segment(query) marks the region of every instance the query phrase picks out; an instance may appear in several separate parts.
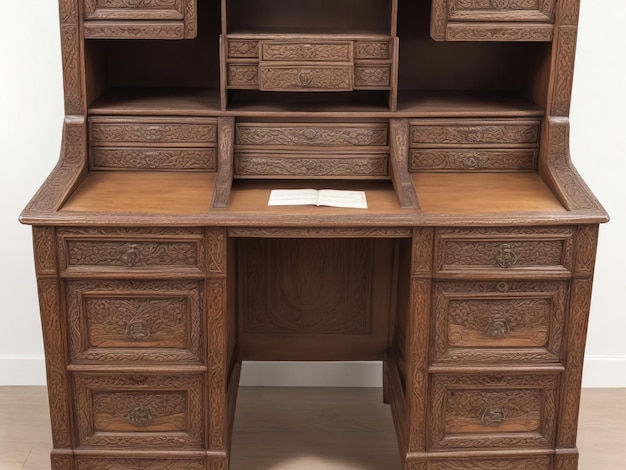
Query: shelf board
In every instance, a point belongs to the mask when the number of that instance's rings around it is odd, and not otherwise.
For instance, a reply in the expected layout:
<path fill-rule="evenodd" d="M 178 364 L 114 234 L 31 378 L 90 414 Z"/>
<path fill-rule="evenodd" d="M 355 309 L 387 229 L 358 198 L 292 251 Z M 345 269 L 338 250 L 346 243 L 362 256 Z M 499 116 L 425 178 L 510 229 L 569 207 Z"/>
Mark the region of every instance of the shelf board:
<path fill-rule="evenodd" d="M 294 29 L 285 27 L 286 28 L 260 28 L 238 29 L 226 33 L 230 39 L 248 39 L 252 40 L 267 39 L 285 39 L 322 39 L 326 41 L 331 40 L 351 39 L 356 40 L 388 40 L 393 38 L 388 30 L 365 29 L 352 29 L 314 28 L 311 27 Z"/>
<path fill-rule="evenodd" d="M 366 117 L 408 117 L 412 118 L 445 117 L 543 117 L 544 111 L 533 103 L 512 93 L 495 93 L 456 91 L 400 91 L 397 112 L 389 112 L 385 92 L 359 91 L 340 93 L 287 93 L 238 90 L 232 94 L 227 111 L 220 111 L 219 89 L 179 89 L 157 88 L 152 89 L 111 89 L 89 107 L 89 115 L 154 115 L 203 116 L 235 116 L 258 115 L 277 116 L 292 115 L 343 116 L 356 115 Z"/>
<path fill-rule="evenodd" d="M 93 103 L 89 108 L 89 114 L 94 115 L 183 115 L 194 116 L 215 115 L 220 113 L 220 102 L 219 89 L 191 89 L 143 88 L 141 89 L 114 89 L 107 92 Z"/>

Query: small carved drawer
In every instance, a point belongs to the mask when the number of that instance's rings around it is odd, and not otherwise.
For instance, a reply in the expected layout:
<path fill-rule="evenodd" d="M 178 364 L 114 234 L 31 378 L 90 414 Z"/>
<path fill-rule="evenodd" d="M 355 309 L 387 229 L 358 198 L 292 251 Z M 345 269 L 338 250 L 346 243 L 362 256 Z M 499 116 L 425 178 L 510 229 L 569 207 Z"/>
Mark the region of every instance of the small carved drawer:
<path fill-rule="evenodd" d="M 434 297 L 435 333 L 432 356 L 435 363 L 491 363 L 513 362 L 559 363 L 565 318 L 568 286 L 568 281 L 440 281 L 435 283 Z"/>
<path fill-rule="evenodd" d="M 346 179 L 354 178 L 363 179 L 388 179 L 388 152 L 382 151 L 377 153 L 370 151 L 356 153 L 335 151 L 331 153 L 270 151 L 236 151 L 235 156 L 235 167 L 234 176 L 238 178 L 281 178 L 288 177 L 292 179 L 305 178 Z"/>
<path fill-rule="evenodd" d="M 491 120 L 451 119 L 441 119 L 429 120 L 411 120 L 411 145 L 449 146 L 466 145 L 497 146 L 538 144 L 540 131 L 540 120 L 496 119 Z"/>
<path fill-rule="evenodd" d="M 435 263 L 435 272 L 437 277 L 461 278 L 474 277 L 502 279 L 507 278 L 514 278 L 521 275 L 530 276 L 567 278 L 571 275 L 573 246 L 575 229 L 570 227 L 521 227 L 517 228 L 441 228 L 436 230 Z"/>
<path fill-rule="evenodd" d="M 78 425 L 78 439 L 81 446 L 135 449 L 139 447 L 164 448 L 202 448 L 204 444 L 204 409 L 203 374 L 168 375 L 160 374 L 137 374 L 119 375 L 108 373 L 89 374 L 80 372 L 74 374 L 75 414 Z"/>
<path fill-rule="evenodd" d="M 73 363 L 89 363 L 93 364 L 146 362 L 165 363 L 202 363 L 202 281 L 146 281 L 70 280 L 65 283 L 69 322 L 71 359 Z"/>
<path fill-rule="evenodd" d="M 110 170 L 114 169 L 125 170 L 216 170 L 217 163 L 216 146 L 216 120 L 203 118 L 171 118 L 91 117 L 89 121 L 90 131 L 90 167 L 94 170 Z"/>
<path fill-rule="evenodd" d="M 155 276 L 171 276 L 174 272 L 177 277 L 201 277 L 205 271 L 204 248 L 201 229 L 174 229 L 164 228 L 128 229 L 106 228 L 99 229 L 77 228 L 63 228 L 58 230 L 59 260 L 61 275 L 66 277 L 103 276 L 144 276 L 148 274 Z"/>
<path fill-rule="evenodd" d="M 437 40 L 476 40 L 507 41 L 548 41 L 552 39 L 556 0 L 434 0 L 432 12 L 432 37 Z"/>
<path fill-rule="evenodd" d="M 316 64 L 301 64 L 279 65 L 274 63 L 260 62 L 259 67 L 259 90 L 264 91 L 352 91 L 354 87 L 354 72 L 352 63 Z"/>
<path fill-rule="evenodd" d="M 85 24 L 85 38 L 124 39 L 178 39 L 193 38 L 197 35 L 196 0 L 83 0 Z"/>
<path fill-rule="evenodd" d="M 259 45 L 260 55 L 259 60 L 264 61 L 295 62 L 353 62 L 353 41 L 281 41 L 271 40 L 269 41 L 260 41 Z"/>
<path fill-rule="evenodd" d="M 84 29 L 86 38 L 129 39 L 177 39 L 194 38 L 197 33 L 196 4 L 197 0 L 83 0 L 84 10 Z"/>
<path fill-rule="evenodd" d="M 556 401 L 558 382 L 558 375 L 553 372 L 538 371 L 530 375 L 505 375 L 501 374 L 481 375 L 434 375 L 432 384 L 430 450 L 470 448 L 498 448 L 551 447 L 555 431 Z"/>

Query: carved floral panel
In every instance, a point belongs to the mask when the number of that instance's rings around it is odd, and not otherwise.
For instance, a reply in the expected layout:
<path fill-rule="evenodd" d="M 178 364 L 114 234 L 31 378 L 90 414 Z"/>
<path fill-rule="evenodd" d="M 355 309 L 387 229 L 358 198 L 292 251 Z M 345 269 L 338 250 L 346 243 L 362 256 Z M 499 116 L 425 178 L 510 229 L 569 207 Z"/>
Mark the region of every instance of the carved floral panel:
<path fill-rule="evenodd" d="M 214 120 L 187 120 L 181 119 L 175 122 L 167 122 L 161 119 L 143 120 L 109 119 L 100 120 L 93 117 L 90 121 L 90 145 L 104 145 L 114 143 L 126 143 L 130 145 L 141 143 L 186 143 L 207 144 L 216 142 L 216 126 Z"/>
<path fill-rule="evenodd" d="M 340 123 L 327 125 L 320 124 L 316 125 L 307 124 L 299 126 L 287 123 L 273 126 L 267 125 L 257 125 L 241 123 L 237 125 L 237 144 L 244 145 L 355 145 L 362 146 L 387 145 L 388 131 L 386 124 L 374 125 L 365 125 L 359 126 Z"/>
<path fill-rule="evenodd" d="M 84 0 L 86 19 L 131 20 L 170 20 L 183 19 L 185 12 L 184 0 Z"/>
<path fill-rule="evenodd" d="M 154 170 L 160 169 L 213 170 L 217 169 L 217 159 L 216 150 L 211 148 L 203 149 L 167 149 L 151 148 L 147 149 L 137 148 L 122 148 L 92 147 L 91 152 L 91 169 L 131 169 Z"/>
<path fill-rule="evenodd" d="M 421 170 L 441 171 L 454 170 L 465 170 L 488 171 L 533 170 L 536 166 L 538 150 L 534 148 L 497 150 L 471 148 L 473 149 L 412 149 L 410 157 L 410 170 L 414 171 Z"/>
<path fill-rule="evenodd" d="M 256 155 L 238 154 L 235 161 L 235 174 L 241 176 L 253 176 L 276 177 L 286 176 L 295 177 L 323 177 L 387 176 L 388 156 L 348 156 L 344 158 L 317 158 L 309 156 L 269 155 Z"/>
<path fill-rule="evenodd" d="M 352 60 L 353 56 L 353 43 L 349 41 L 340 41 L 332 43 L 312 42 L 308 43 L 302 42 L 283 42 L 269 41 L 260 43 L 261 56 L 261 60 L 272 61 L 331 61 L 348 62 Z"/>
<path fill-rule="evenodd" d="M 411 130 L 411 143 L 416 144 L 525 144 L 537 143 L 539 138 L 539 122 L 528 123 L 502 122 L 490 123 L 486 121 L 478 122 L 447 121 L 443 120 L 437 124 L 419 124 L 417 120 L 412 123 Z"/>

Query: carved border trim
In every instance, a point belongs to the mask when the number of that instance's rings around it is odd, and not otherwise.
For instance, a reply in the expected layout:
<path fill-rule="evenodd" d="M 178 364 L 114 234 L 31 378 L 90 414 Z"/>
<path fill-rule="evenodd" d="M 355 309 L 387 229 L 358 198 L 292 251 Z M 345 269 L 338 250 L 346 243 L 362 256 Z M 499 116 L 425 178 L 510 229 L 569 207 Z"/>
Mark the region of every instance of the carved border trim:
<path fill-rule="evenodd" d="M 408 119 L 391 119 L 389 127 L 390 137 L 390 173 L 394 188 L 402 208 L 409 209 L 419 209 L 420 207 L 415 189 L 409 173 L 409 155 L 410 125 Z"/>
<path fill-rule="evenodd" d="M 228 207 L 232 185 L 234 152 L 235 122 L 234 118 L 218 118 L 218 173 L 213 198 L 211 203 L 211 207 L 216 208 L 224 208 Z"/>
<path fill-rule="evenodd" d="M 83 80 L 81 68 L 81 59 L 82 49 L 80 29 L 80 24 L 78 0 L 59 0 L 60 25 L 64 88 L 65 112 L 68 115 L 77 115 L 86 113 L 86 108 L 83 90 Z"/>
<path fill-rule="evenodd" d="M 399 227 L 381 228 L 342 228 L 338 227 L 320 228 L 310 228 L 304 227 L 284 228 L 280 227 L 272 228 L 237 227 L 228 229 L 228 236 L 236 238 L 410 238 L 412 234 L 412 229 Z"/>

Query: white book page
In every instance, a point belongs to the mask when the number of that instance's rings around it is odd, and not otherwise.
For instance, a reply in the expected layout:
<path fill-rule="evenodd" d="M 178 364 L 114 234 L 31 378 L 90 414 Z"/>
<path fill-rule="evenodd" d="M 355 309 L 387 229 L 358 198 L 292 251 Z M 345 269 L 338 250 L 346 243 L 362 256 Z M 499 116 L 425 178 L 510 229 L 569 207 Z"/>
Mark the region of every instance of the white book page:
<path fill-rule="evenodd" d="M 268 206 L 280 206 L 309 205 L 326 206 L 346 208 L 356 208 L 367 209 L 367 205 L 366 196 L 364 191 L 328 190 L 301 189 L 295 190 L 271 190 Z"/>
<path fill-rule="evenodd" d="M 367 209 L 366 195 L 364 191 L 332 190 L 319 190 L 318 205 L 347 208 L 356 208 Z"/>

